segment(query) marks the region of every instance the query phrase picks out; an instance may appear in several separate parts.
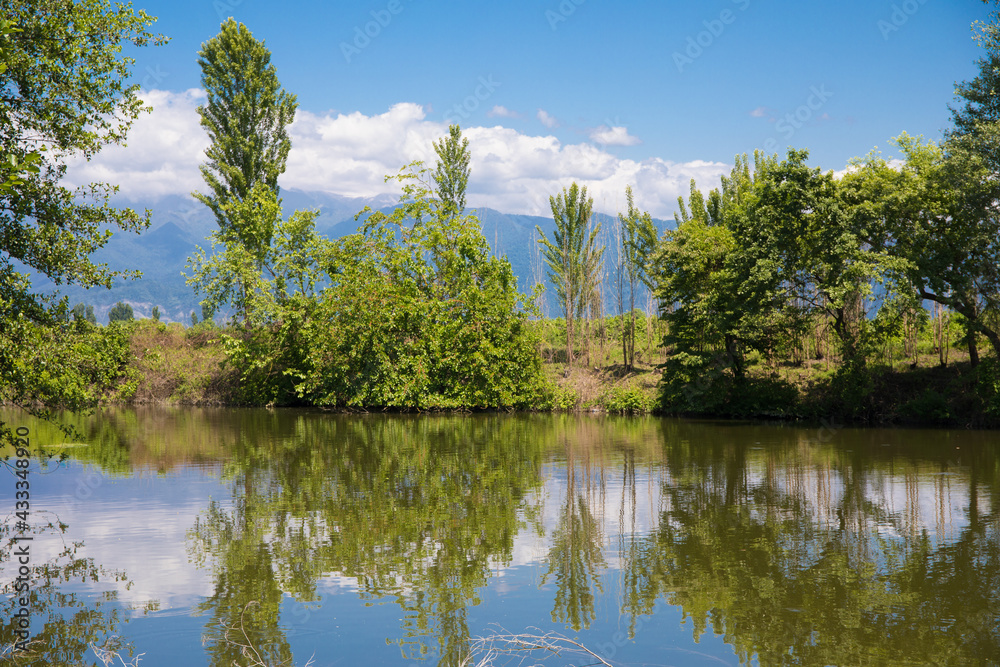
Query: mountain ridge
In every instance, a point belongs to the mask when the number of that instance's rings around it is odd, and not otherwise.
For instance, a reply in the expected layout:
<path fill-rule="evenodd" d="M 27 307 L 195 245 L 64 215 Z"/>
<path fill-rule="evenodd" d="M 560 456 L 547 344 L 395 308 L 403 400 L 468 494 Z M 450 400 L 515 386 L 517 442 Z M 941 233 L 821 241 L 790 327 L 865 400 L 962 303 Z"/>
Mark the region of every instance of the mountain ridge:
<path fill-rule="evenodd" d="M 141 211 L 144 207 L 152 212 L 150 228 L 139 234 L 118 232 L 94 256 L 95 261 L 116 270 L 141 270 L 142 278 L 135 280 L 117 280 L 111 289 L 62 286 L 59 293 L 68 297 L 70 306 L 80 302 L 93 305 L 100 321 L 106 321 L 107 313 L 116 302 L 123 301 L 131 305 L 137 318 L 150 317 L 153 306 L 159 306 L 162 321 L 190 322 L 190 312 L 201 313 L 199 298 L 185 280 L 187 260 L 199 246 L 208 251 L 207 237 L 215 228 L 214 216 L 208 208 L 190 197 L 171 195 L 146 203 L 119 204 Z M 556 225 L 551 217 L 504 213 L 487 207 L 468 207 L 465 213 L 476 216 L 493 253 L 508 259 L 518 280 L 518 289 L 525 294 L 539 277 L 546 286 L 546 300 L 542 311 L 549 315 L 556 314 L 555 299 L 537 248 L 536 224 L 550 239 Z M 390 195 L 354 199 L 323 192 L 282 190 L 280 194 L 284 215 L 303 209 L 318 209 L 316 228 L 319 234 L 334 239 L 356 232 L 361 223 L 354 216 L 367 206 L 388 213 L 395 208 L 399 198 Z M 605 264 L 610 267 L 618 257 L 610 232 L 613 216 L 597 212 L 593 217 L 602 224 L 602 236 L 606 245 Z M 50 292 L 57 287 L 47 278 L 34 275 L 34 291 Z M 656 220 L 661 233 L 673 221 Z"/>

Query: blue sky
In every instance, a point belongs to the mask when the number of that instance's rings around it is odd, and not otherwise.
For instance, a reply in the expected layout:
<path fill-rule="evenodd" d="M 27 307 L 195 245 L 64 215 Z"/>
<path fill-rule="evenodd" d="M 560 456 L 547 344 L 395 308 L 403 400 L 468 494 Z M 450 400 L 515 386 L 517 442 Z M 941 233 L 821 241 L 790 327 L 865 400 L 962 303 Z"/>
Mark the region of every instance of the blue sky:
<path fill-rule="evenodd" d="M 269 47 L 282 84 L 300 100 L 291 157 L 281 185 L 363 197 L 384 189 L 380 175 L 397 169 L 408 159 L 432 160 L 430 141 L 444 134 L 448 122 L 459 121 L 471 141 L 473 157 L 469 202 L 516 212 L 543 213 L 548 196 L 575 179 L 590 186 L 600 210 L 621 208 L 625 183 L 634 184 L 639 205 L 662 217 L 672 217 L 676 199 L 693 176 L 707 189 L 731 166 L 734 155 L 760 148 L 783 154 L 789 145 L 809 149 L 813 165 L 838 171 L 876 146 L 891 155 L 888 139 L 903 132 L 937 139 L 948 126 L 955 82 L 975 77 L 980 49 L 972 38 L 971 21 L 987 18 L 989 8 L 978 0 L 847 1 L 831 3 L 716 0 L 709 2 L 613 2 L 590 0 L 480 2 L 397 0 L 276 4 L 255 0 L 138 0 L 135 5 L 160 18 L 154 29 L 172 38 L 168 46 L 135 50 L 135 74 L 156 110 L 134 131 L 127 150 L 110 151 L 78 173 L 119 179 L 130 197 L 153 196 L 200 187 L 197 165 L 205 142 L 192 111 L 199 104 L 197 50 L 231 14 Z"/>

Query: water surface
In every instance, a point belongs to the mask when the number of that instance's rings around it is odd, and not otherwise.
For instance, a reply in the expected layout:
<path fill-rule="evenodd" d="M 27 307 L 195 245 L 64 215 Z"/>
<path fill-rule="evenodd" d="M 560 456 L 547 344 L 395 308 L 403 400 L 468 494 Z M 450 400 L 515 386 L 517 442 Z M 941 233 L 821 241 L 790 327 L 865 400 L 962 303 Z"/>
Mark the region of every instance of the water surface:
<path fill-rule="evenodd" d="M 354 665 L 451 665 L 482 660 L 489 646 L 475 639 L 515 634 L 568 637 L 614 665 L 791 664 L 987 664 L 1000 662 L 1000 435 L 989 432 L 845 429 L 560 415 L 351 416 L 299 411 L 170 409 L 112 410 L 90 418 L 71 418 L 79 433 L 70 439 L 53 428 L 4 411 L 0 418 L 29 428 L 33 444 L 46 450 L 31 463 L 32 651 L 20 655 L 21 664 L 100 664 L 93 647 L 112 649 L 150 665 Z M 0 498 L 7 509 L 0 576 L 5 593 L 0 644 L 14 643 L 14 524 L 15 476 L 0 478 Z M 596 664 L 596 657 L 565 652 L 542 664 Z M 491 664 L 516 664 L 525 656 L 499 654 Z"/>

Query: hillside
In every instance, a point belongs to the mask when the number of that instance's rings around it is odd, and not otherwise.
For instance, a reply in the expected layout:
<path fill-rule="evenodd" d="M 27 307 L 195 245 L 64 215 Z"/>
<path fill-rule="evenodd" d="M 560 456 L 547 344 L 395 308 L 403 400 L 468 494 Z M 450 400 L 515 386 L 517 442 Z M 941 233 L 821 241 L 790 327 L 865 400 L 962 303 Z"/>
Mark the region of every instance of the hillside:
<path fill-rule="evenodd" d="M 153 202 L 122 203 L 138 210 L 148 208 L 151 213 L 151 227 L 142 234 L 117 233 L 94 257 L 114 269 L 139 269 L 142 273 L 142 279 L 118 282 L 111 290 L 97 289 L 87 290 L 72 286 L 61 290 L 71 305 L 81 302 L 94 305 L 99 321 L 106 321 L 108 311 L 115 302 L 124 301 L 132 305 L 137 318 L 150 318 L 153 306 L 159 306 L 163 321 L 189 322 L 192 310 L 200 313 L 199 299 L 183 277 L 188 258 L 198 246 L 207 247 L 206 238 L 216 225 L 208 208 L 189 197 L 169 196 Z M 548 284 L 540 257 L 531 258 L 537 243 L 536 225 L 551 237 L 555 225 L 551 217 L 509 214 L 487 208 L 468 210 L 479 218 L 485 236 L 494 252 L 509 258 L 521 292 L 526 292 L 539 276 Z M 389 212 L 396 200 L 389 194 L 367 199 L 342 197 L 326 193 L 283 190 L 281 196 L 286 216 L 298 209 L 318 208 L 317 232 L 330 238 L 338 238 L 355 232 L 359 226 L 353 217 L 366 206 Z M 613 266 L 618 256 L 610 232 L 614 217 L 596 213 L 595 218 L 602 223 L 607 250 L 605 256 L 606 266 Z M 557 316 L 557 308 L 552 290 L 548 289 L 548 303 L 544 305 L 547 315 Z M 38 279 L 34 284 L 37 291 L 48 292 L 55 288 L 51 281 Z M 611 286 L 610 277 L 605 281 L 609 309 L 614 310 L 610 302 Z M 655 221 L 661 230 L 673 223 Z"/>

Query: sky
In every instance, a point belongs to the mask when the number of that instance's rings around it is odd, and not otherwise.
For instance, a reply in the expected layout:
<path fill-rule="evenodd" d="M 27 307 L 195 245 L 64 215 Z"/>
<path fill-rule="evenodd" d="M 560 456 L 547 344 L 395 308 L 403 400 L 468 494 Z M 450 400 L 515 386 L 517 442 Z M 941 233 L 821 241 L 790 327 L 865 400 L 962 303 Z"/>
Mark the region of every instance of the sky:
<path fill-rule="evenodd" d="M 955 83 L 976 77 L 981 49 L 973 39 L 971 22 L 988 18 L 989 7 L 979 0 L 845 0 L 836 3 L 775 0 L 713 0 L 706 2 L 575 0 L 440 1 L 418 0 L 305 1 L 279 4 L 260 0 L 134 0 L 133 4 L 159 19 L 152 29 L 171 38 L 166 46 L 127 49 L 134 59 L 133 78 L 154 110 L 134 124 L 126 147 L 109 147 L 90 162 L 71 164 L 69 182 L 105 181 L 119 184 L 126 198 L 139 202 L 205 189 L 198 168 L 209 139 L 198 123 L 197 106 L 204 101 L 196 53 L 231 15 L 267 45 L 283 88 L 297 96 L 299 108 L 290 132 L 292 147 L 280 187 L 366 198 L 393 190 L 383 179 L 414 159 L 434 163 L 432 142 L 446 135 L 449 123 L 459 123 L 470 142 L 471 172 L 467 200 L 470 207 L 488 206 L 509 213 L 549 215 L 548 198 L 575 181 L 587 186 L 597 210 L 612 213 L 625 208 L 625 186 L 632 185 L 638 206 L 660 218 L 671 219 L 692 178 L 706 191 L 731 169 L 735 156 L 759 149 L 784 156 L 789 146 L 809 149 L 811 165 L 839 172 L 877 147 L 887 158 L 895 155 L 890 139 L 904 132 L 937 140 L 950 125 Z"/>

